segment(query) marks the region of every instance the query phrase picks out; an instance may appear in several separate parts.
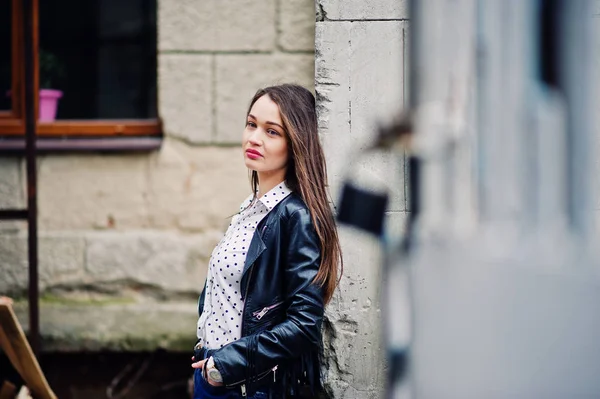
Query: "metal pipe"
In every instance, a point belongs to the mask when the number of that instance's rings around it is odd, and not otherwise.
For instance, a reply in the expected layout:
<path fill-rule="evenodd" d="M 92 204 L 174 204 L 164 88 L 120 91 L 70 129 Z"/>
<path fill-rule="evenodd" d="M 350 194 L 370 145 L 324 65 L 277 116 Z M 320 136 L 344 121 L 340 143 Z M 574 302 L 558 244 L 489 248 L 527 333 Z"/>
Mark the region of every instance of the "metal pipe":
<path fill-rule="evenodd" d="M 25 220 L 29 217 L 28 212 L 26 209 L 3 209 L 5 210 L 0 210 L 0 220 Z"/>
<path fill-rule="evenodd" d="M 29 339 L 32 350 L 37 357 L 39 350 L 39 303 L 38 280 L 38 256 L 37 223 L 37 197 L 36 158 L 36 130 L 34 68 L 34 51 L 38 50 L 34 48 L 33 31 L 34 27 L 33 20 L 33 7 L 32 0 L 23 0 L 24 49 L 25 89 L 25 98 L 26 156 L 27 190 L 28 236 L 29 291 L 28 289 L 29 303 Z"/>

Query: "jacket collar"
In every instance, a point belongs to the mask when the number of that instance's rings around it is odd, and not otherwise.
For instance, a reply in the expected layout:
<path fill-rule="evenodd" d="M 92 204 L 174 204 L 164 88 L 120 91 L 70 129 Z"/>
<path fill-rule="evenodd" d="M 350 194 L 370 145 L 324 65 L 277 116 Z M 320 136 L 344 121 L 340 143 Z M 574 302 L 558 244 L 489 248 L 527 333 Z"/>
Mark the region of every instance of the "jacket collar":
<path fill-rule="evenodd" d="M 246 257 L 242 274 L 242 279 L 250 267 L 262 253 L 266 248 L 266 246 L 262 238 L 262 233 L 266 227 L 266 223 L 259 223 L 258 227 L 253 235 Z M 264 221 L 269 220 L 269 215 L 263 220 Z"/>
<path fill-rule="evenodd" d="M 273 210 L 269 212 L 267 216 L 258 224 L 249 246 L 243 269 L 241 283 L 241 293 L 244 298 L 246 294 L 245 289 L 246 289 L 245 282 L 248 277 L 247 273 L 250 268 L 262 253 L 265 251 L 266 247 L 263 237 L 265 231 L 275 222 L 278 217 L 280 207 L 273 206 Z M 281 204 L 285 199 L 289 198 L 289 193 L 284 198 L 278 201 L 277 205 Z"/>

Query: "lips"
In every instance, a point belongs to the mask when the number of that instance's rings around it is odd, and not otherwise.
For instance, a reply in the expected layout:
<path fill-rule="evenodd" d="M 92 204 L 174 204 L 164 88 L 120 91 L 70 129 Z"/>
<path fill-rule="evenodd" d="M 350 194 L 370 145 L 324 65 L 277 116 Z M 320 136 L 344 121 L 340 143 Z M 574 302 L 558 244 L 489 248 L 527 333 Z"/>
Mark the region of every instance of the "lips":
<path fill-rule="evenodd" d="M 248 149 L 246 150 L 246 154 L 249 158 L 254 159 L 256 159 L 260 157 L 262 157 L 262 155 L 259 151 L 252 149 Z"/>

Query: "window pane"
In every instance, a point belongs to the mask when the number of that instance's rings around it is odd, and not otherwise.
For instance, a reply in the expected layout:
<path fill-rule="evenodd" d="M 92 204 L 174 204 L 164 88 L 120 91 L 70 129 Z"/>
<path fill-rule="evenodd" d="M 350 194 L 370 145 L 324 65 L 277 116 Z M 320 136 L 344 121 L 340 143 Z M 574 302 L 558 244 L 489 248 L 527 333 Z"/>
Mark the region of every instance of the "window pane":
<path fill-rule="evenodd" d="M 11 21 L 12 13 L 11 0 L 0 1 L 0 111 L 11 110 L 11 100 L 9 94 L 9 90 L 11 90 L 11 78 L 12 70 L 11 66 L 12 32 L 12 25 Z"/>
<path fill-rule="evenodd" d="M 39 1 L 40 79 L 40 89 L 47 88 L 59 90 L 63 93 L 58 105 L 57 119 L 90 119 L 153 118 L 157 117 L 156 88 L 157 73 L 156 68 L 156 35 L 156 0 L 61 0 L 61 1 Z"/>

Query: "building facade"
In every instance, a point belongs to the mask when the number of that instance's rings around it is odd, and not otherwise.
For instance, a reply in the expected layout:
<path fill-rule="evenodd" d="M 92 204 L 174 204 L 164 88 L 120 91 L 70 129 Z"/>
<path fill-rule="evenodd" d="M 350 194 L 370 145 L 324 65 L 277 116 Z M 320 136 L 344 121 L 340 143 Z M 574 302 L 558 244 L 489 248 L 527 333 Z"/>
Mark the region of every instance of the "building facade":
<path fill-rule="evenodd" d="M 328 161 L 331 197 L 335 206 L 339 203 L 340 190 L 347 178 L 365 172 L 392 192 L 387 218 L 389 237 L 398 237 L 408 212 L 404 159 L 379 155 L 362 159 L 359 151 L 371 141 L 379 122 L 387 122 L 400 111 L 407 100 L 408 13 L 405 0 L 329 0 L 193 1 L 157 0 L 157 112 L 162 122 L 162 143 L 157 151 L 143 152 L 44 153 L 37 158 L 38 184 L 39 256 L 42 348 L 47 351 L 138 351 L 162 348 L 173 351 L 187 351 L 193 342 L 197 312 L 195 302 L 201 290 L 210 253 L 228 224 L 228 220 L 250 188 L 240 149 L 240 138 L 249 99 L 260 86 L 294 81 L 315 91 L 318 100 L 319 126 Z M 383 394 L 386 369 L 381 333 L 380 280 L 381 247 L 378 240 L 345 226 L 340 226 L 346 268 L 339 289 L 326 312 L 326 364 L 324 369 L 330 394 L 338 398 L 377 398 Z M 0 292 L 14 297 L 23 325 L 27 325 L 26 299 L 27 279 L 27 247 L 25 223 L 5 222 L 0 225 Z M 0 207 L 5 208 L 25 207 L 25 168 L 22 156 L 0 157 Z"/>

